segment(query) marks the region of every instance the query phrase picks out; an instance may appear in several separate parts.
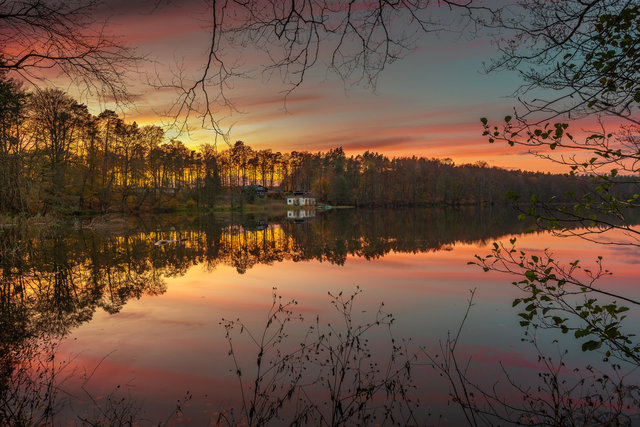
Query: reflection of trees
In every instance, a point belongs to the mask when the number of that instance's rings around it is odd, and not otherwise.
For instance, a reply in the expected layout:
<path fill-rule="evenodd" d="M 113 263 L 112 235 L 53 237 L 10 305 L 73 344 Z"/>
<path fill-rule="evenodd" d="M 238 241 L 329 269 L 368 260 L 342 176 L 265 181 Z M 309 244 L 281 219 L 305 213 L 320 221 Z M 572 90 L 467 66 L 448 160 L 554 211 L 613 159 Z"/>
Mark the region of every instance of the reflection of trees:
<path fill-rule="evenodd" d="M 498 237 L 502 233 L 520 231 L 522 226 L 508 212 L 500 211 L 469 210 L 396 210 L 382 211 L 348 210 L 331 212 L 304 223 L 285 222 L 277 224 L 254 226 L 248 218 L 241 218 L 243 225 L 210 217 L 169 219 L 164 222 L 139 220 L 135 232 L 121 232 L 116 235 L 87 228 L 75 229 L 61 227 L 37 232 L 18 227 L 4 230 L 2 242 L 0 297 L 0 332 L 2 355 L 10 347 L 28 337 L 44 332 L 62 335 L 76 326 L 91 319 L 96 309 L 101 308 L 109 313 L 116 313 L 132 298 L 163 293 L 165 289 L 163 278 L 183 275 L 193 265 L 204 263 L 211 269 L 219 265 L 230 265 L 242 274 L 257 264 L 269 264 L 285 260 L 299 261 L 317 260 L 343 264 L 348 255 L 361 256 L 368 259 L 380 257 L 390 252 L 420 252 L 436 250 L 458 241 L 466 242 Z M 171 242 L 163 246 L 153 245 L 159 239 Z"/>
<path fill-rule="evenodd" d="M 5 232 L 4 244 L 12 258 L 5 260 L 2 273 L 2 316 L 3 330 L 12 329 L 3 326 L 11 326 L 18 313 L 29 321 L 26 330 L 47 331 L 63 334 L 70 328 L 90 319 L 96 308 L 100 307 L 111 313 L 116 312 L 132 297 L 138 298 L 144 294 L 155 294 L 163 292 L 162 273 L 156 270 L 135 247 L 138 242 L 122 237 L 106 237 L 88 231 L 50 230 L 34 236 L 24 230 L 12 229 Z"/>
<path fill-rule="evenodd" d="M 102 309 L 109 313 L 117 313 L 132 298 L 162 294 L 165 290 L 164 278 L 183 275 L 192 265 L 203 264 L 212 269 L 219 265 L 229 265 L 242 274 L 257 264 L 269 264 L 286 260 L 296 261 L 315 260 L 343 264 L 349 255 L 365 257 L 369 259 L 381 257 L 390 252 L 422 252 L 436 250 L 459 241 L 468 242 L 498 237 L 504 233 L 517 233 L 524 228 L 508 210 L 452 210 L 377 210 L 356 210 L 331 211 L 304 223 L 287 222 L 267 224 L 245 216 L 236 221 L 221 220 L 214 216 L 141 218 L 127 231 L 110 232 L 100 227 L 59 227 L 40 229 L 17 227 L 3 229 L 0 243 L 0 397 L 11 391 L 12 378 L 19 372 L 20 361 L 16 351 L 31 342 L 45 336 L 55 340 L 92 317 L 96 310 Z M 169 242 L 163 245 L 153 245 L 160 240 Z"/>
<path fill-rule="evenodd" d="M 374 260 L 391 252 L 424 252 L 440 250 L 460 242 L 469 243 L 498 238 L 502 235 L 522 232 L 527 225 L 518 221 L 510 209 L 470 209 L 338 210 L 323 213 L 306 222 L 273 221 L 269 224 L 245 216 L 229 222 L 211 215 L 191 218 L 168 216 L 149 219 L 137 218 L 133 227 L 115 232 L 93 226 L 82 228 L 62 227 L 33 230 L 20 227 L 6 228 L 0 232 L 0 357 L 0 398 L 11 391 L 13 377 L 19 372 L 20 360 L 17 350 L 44 336 L 54 340 L 82 323 L 90 320 L 97 309 L 116 314 L 132 298 L 162 294 L 165 290 L 164 278 L 184 275 L 191 266 L 202 264 L 213 270 L 218 265 L 233 266 L 240 274 L 259 264 L 269 264 L 286 260 L 297 262 L 311 260 L 343 264 L 350 255 Z M 154 245 L 159 241 L 166 241 L 164 245 Z"/>
<path fill-rule="evenodd" d="M 139 249 L 147 244 L 137 236 L 107 236 L 87 230 L 48 229 L 35 232 L 19 227 L 3 230 L 0 246 L 0 404 L 20 405 L 43 401 L 37 377 L 50 371 L 38 371 L 39 364 L 25 367 L 24 362 L 31 360 L 32 356 L 25 356 L 25 349 L 30 351 L 42 340 L 54 342 L 73 328 L 90 319 L 98 307 L 112 313 L 119 311 L 130 298 L 138 298 L 144 295 L 163 293 L 165 288 L 162 277 L 173 272 L 174 268 L 156 268 L 149 259 L 148 252 Z M 0 424 L 4 424 L 6 413 L 1 412 Z"/>
<path fill-rule="evenodd" d="M 193 265 L 204 263 L 211 269 L 219 265 L 233 266 L 241 274 L 256 265 L 289 260 L 296 261 L 317 260 L 343 264 L 349 255 L 360 256 L 368 259 L 380 257 L 390 252 L 422 252 L 436 250 L 459 241 L 469 242 L 498 237 L 502 233 L 522 231 L 523 225 L 517 222 L 510 211 L 477 209 L 445 210 L 422 209 L 377 211 L 359 210 L 333 211 L 305 223 L 285 222 L 270 225 L 247 217 L 235 221 L 223 221 L 215 217 L 139 219 L 133 232 L 110 233 L 90 228 L 73 229 L 64 227 L 35 231 L 18 227 L 4 230 L 2 244 L 0 299 L 0 315 L 2 343 L 18 342 L 21 337 L 41 330 L 61 334 L 91 318 L 96 309 L 101 308 L 110 313 L 117 313 L 130 298 L 164 293 L 163 278 L 183 275 Z M 153 244 L 160 240 L 171 242 L 161 247 Z"/>
<path fill-rule="evenodd" d="M 445 210 L 422 209 L 381 211 L 355 210 L 333 211 L 305 223 L 285 222 L 267 226 L 261 221 L 257 227 L 246 217 L 237 222 L 222 221 L 214 217 L 181 218 L 169 217 L 160 220 L 138 220 L 135 232 L 121 232 L 116 235 L 87 228 L 77 229 L 58 228 L 37 232 L 16 228 L 4 231 L 0 301 L 4 342 L 19 330 L 46 330 L 64 333 L 70 328 L 90 319 L 98 307 L 110 313 L 117 313 L 129 299 L 164 293 L 163 278 L 183 275 L 193 265 L 204 263 L 211 269 L 219 265 L 234 266 L 241 274 L 256 265 L 288 260 L 296 261 L 317 260 L 343 264 L 349 254 L 369 259 L 380 257 L 390 252 L 422 252 L 436 250 L 456 242 L 469 242 L 495 238 L 504 233 L 522 231 L 523 225 L 517 222 L 510 211 L 477 209 Z M 168 244 L 161 246 L 153 244 L 164 239 Z"/>
<path fill-rule="evenodd" d="M 19 374 L 23 380 L 26 374 L 20 364 L 20 348 L 30 348 L 30 342 L 37 342 L 43 337 L 52 340 L 63 336 L 71 329 L 90 319 L 97 308 L 102 308 L 111 313 L 117 312 L 131 298 L 138 298 L 146 294 L 156 294 L 164 292 L 164 270 L 155 268 L 149 261 L 147 254 L 137 249 L 142 243 L 138 238 L 105 236 L 87 230 L 75 231 L 64 229 L 45 230 L 35 234 L 26 229 L 17 228 L 4 230 L 1 243 L 2 247 L 0 286 L 0 397 L 7 399 L 17 392 L 10 387 Z"/>
<path fill-rule="evenodd" d="M 458 242 L 470 243 L 495 238 L 506 233 L 515 233 L 524 231 L 524 225 L 515 219 L 511 211 L 504 209 L 491 210 L 470 208 L 457 210 L 441 209 L 417 209 L 378 211 L 368 210 L 346 210 L 319 217 L 316 221 L 300 224 L 290 224 L 288 227 L 301 248 L 299 259 L 318 259 L 340 264 L 344 263 L 347 255 L 359 256 L 368 259 L 378 258 L 390 252 L 424 252 L 438 250 L 448 245 Z"/>
<path fill-rule="evenodd" d="M 203 237 L 192 239 L 205 246 L 200 251 L 209 268 L 220 264 L 234 266 L 241 274 L 256 264 L 268 264 L 284 260 L 300 261 L 311 260 L 326 261 L 343 265 L 348 255 L 364 257 L 368 259 L 378 258 L 390 252 L 420 252 L 433 251 L 456 242 L 472 242 L 495 238 L 507 232 L 522 232 L 525 226 L 517 221 L 509 210 L 497 209 L 493 211 L 480 209 L 446 210 L 424 209 L 420 210 L 409 209 L 405 210 L 346 210 L 330 212 L 326 215 L 320 215 L 313 220 L 301 223 L 287 221 L 258 230 L 251 226 L 225 225 L 213 236 L 207 228 Z M 163 237 L 172 240 L 180 239 L 176 234 Z"/>

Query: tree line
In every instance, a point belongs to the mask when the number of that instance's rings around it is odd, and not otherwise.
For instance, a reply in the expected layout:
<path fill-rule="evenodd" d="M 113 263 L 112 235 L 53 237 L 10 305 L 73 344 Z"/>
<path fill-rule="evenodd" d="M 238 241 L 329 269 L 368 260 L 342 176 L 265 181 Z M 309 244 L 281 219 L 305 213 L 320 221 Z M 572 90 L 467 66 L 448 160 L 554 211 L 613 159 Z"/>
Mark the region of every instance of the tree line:
<path fill-rule="evenodd" d="M 276 152 L 269 149 L 255 150 L 241 140 L 221 151 L 213 144 L 204 144 L 194 151 L 178 140 L 167 138 L 163 129 L 155 125 L 140 126 L 135 122 L 126 122 L 114 111 L 106 110 L 97 115 L 90 113 L 87 107 L 59 89 L 45 89 L 29 93 L 15 81 L 4 77 L 0 82 L 0 210 L 6 213 L 46 214 L 53 212 L 67 214 L 94 212 L 171 210 L 181 206 L 209 208 L 237 197 L 248 198 L 246 188 L 260 184 L 278 194 L 296 191 L 310 192 L 321 202 L 337 205 L 372 206 L 454 205 L 504 203 L 507 190 L 526 196 L 534 194 L 556 196 L 569 192 L 582 193 L 586 184 L 580 177 L 505 170 L 481 163 L 458 165 L 449 159 L 413 157 L 390 157 L 369 151 L 363 154 L 347 156 L 341 148 L 314 153 L 304 151 Z"/>

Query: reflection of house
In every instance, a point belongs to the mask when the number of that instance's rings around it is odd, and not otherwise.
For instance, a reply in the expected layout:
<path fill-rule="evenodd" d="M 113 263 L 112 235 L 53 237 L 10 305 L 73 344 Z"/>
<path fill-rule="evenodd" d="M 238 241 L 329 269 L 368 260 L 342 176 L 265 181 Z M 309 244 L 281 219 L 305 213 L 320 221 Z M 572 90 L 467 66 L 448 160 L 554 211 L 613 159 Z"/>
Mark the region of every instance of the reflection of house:
<path fill-rule="evenodd" d="M 315 206 L 316 204 L 316 199 L 312 197 L 298 196 L 288 196 L 287 199 L 287 205 L 294 206 Z"/>
<path fill-rule="evenodd" d="M 287 213 L 287 218 L 296 219 L 301 219 L 315 217 L 315 209 L 302 209 L 298 210 L 289 210 Z"/>

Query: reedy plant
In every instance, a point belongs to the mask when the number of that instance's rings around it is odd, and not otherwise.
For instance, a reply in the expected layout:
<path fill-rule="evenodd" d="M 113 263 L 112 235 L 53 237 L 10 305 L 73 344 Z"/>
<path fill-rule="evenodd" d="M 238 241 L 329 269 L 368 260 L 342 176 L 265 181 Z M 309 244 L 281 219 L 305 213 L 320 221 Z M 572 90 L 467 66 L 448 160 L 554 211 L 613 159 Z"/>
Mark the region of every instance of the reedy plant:
<path fill-rule="evenodd" d="M 350 295 L 328 293 L 331 304 L 340 319 L 338 323 L 323 323 L 317 315 L 313 325 L 305 326 L 305 319 L 295 311 L 296 300 L 285 301 L 274 289 L 272 302 L 265 325 L 257 333 L 240 320 L 222 320 L 239 385 L 242 403 L 238 411 L 231 410 L 220 413 L 217 422 L 222 425 L 242 424 L 251 426 L 281 424 L 331 426 L 354 425 L 398 425 L 419 424 L 416 411 L 421 402 L 415 396 L 412 369 L 418 361 L 417 356 L 409 351 L 409 341 L 397 341 L 392 334 L 393 315 L 383 311 L 383 303 L 368 321 L 359 321 L 354 310 L 355 299 L 362 292 L 359 288 Z M 235 338 L 247 336 L 257 352 L 254 368 L 243 367 L 234 344 Z M 387 335 L 389 345 L 384 356 L 375 351 L 370 337 L 381 331 Z M 297 341 L 289 332 L 298 321 L 303 329 L 302 338 Z"/>
<path fill-rule="evenodd" d="M 456 335 L 449 334 L 440 344 L 439 352 L 433 354 L 423 348 L 423 355 L 430 361 L 433 368 L 449 383 L 450 399 L 461 408 L 468 425 L 473 426 L 511 425 L 538 426 L 630 426 L 639 421 L 640 388 L 628 380 L 628 374 L 617 364 L 611 364 L 611 369 L 605 372 L 591 365 L 570 369 L 566 360 L 569 351 L 561 348 L 557 340 L 552 341 L 557 352 L 555 357 L 550 356 L 549 348 L 540 346 L 539 329 L 533 327 L 523 340 L 531 344 L 537 357 L 537 382 L 528 384 L 518 379 L 518 373 L 508 369 L 501 361 L 499 365 L 500 372 L 491 386 L 480 384 L 471 370 L 472 356 L 462 356 L 457 347 L 470 311 L 475 293 L 475 288 L 471 293 L 465 314 Z"/>

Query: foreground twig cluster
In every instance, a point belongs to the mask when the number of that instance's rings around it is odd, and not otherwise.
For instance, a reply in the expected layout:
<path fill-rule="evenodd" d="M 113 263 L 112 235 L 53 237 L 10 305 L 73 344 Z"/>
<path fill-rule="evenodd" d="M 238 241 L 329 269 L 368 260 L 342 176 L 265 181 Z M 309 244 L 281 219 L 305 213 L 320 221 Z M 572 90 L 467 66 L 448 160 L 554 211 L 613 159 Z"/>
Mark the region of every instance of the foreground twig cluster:
<path fill-rule="evenodd" d="M 322 323 L 318 316 L 314 325 L 306 327 L 302 338 L 298 344 L 292 344 L 293 338 L 289 335 L 294 322 L 304 322 L 303 318 L 295 313 L 295 301 L 285 301 L 274 292 L 272 304 L 264 328 L 256 333 L 239 320 L 223 320 L 231 355 L 240 387 L 242 402 L 241 410 L 221 413 L 218 421 L 223 424 L 266 425 L 270 423 L 285 422 L 290 425 L 399 425 L 418 424 L 415 414 L 420 402 L 415 396 L 411 369 L 417 358 L 407 349 L 407 343 L 396 341 L 391 333 L 393 316 L 384 312 L 382 305 L 369 321 L 359 322 L 353 305 L 360 289 L 350 295 L 330 294 L 331 302 L 339 317 L 339 323 Z M 244 335 L 254 344 L 257 354 L 253 368 L 244 366 L 234 346 L 235 339 Z M 375 354 L 370 336 L 385 331 L 391 344 L 385 357 Z"/>

